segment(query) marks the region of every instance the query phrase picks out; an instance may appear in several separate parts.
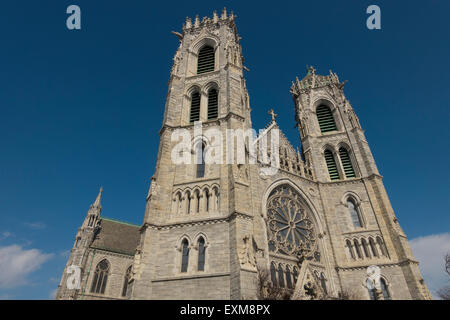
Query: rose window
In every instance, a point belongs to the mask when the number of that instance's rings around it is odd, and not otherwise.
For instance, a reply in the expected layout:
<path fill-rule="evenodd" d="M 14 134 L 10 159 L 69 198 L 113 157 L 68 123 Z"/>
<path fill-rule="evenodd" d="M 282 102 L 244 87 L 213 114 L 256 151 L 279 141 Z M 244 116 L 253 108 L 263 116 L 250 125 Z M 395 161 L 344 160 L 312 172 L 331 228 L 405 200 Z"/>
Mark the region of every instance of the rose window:
<path fill-rule="evenodd" d="M 267 213 L 269 251 L 301 257 L 308 257 L 312 255 L 316 248 L 316 236 L 313 223 L 310 217 L 309 210 L 300 197 L 297 192 L 287 185 L 283 185 L 276 188 L 270 195 L 268 200 Z"/>

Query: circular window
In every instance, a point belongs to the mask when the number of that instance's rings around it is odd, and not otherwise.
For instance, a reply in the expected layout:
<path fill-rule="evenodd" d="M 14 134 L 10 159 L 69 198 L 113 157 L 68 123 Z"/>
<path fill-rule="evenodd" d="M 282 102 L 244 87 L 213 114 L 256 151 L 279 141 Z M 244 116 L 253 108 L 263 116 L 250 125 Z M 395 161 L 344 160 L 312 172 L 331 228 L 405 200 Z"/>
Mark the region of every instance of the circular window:
<path fill-rule="evenodd" d="M 269 251 L 290 255 L 295 255 L 301 257 L 309 257 L 314 253 L 316 246 L 317 240 L 314 228 L 314 224 L 310 218 L 307 207 L 295 190 L 285 184 L 274 189 L 270 195 L 268 201 L 267 210 Z"/>

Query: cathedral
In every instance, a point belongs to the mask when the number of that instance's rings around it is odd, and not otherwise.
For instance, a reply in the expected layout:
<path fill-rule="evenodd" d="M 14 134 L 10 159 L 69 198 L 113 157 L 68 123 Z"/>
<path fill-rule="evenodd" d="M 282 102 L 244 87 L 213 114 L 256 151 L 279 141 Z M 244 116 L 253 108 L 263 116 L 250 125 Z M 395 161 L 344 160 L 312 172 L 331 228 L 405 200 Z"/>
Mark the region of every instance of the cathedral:
<path fill-rule="evenodd" d="M 241 153 L 233 143 L 234 152 L 244 157 L 244 163 L 229 161 L 210 163 L 203 158 L 215 141 L 205 134 L 195 134 L 196 126 L 200 122 L 203 130 L 214 129 L 225 137 L 229 130 L 252 130 L 250 101 L 244 76 L 245 67 L 234 15 L 224 10 L 219 15 L 215 11 L 211 17 L 186 19 L 181 32 L 172 32 L 179 40 L 170 75 L 155 171 L 150 183 L 142 226 L 103 217 L 101 203 L 102 189 L 90 207 L 82 224 L 79 228 L 58 288 L 56 299 L 258 299 L 261 276 L 267 273 L 268 287 L 290 289 L 293 299 L 337 299 L 346 296 L 364 300 L 413 299 L 431 299 L 407 239 L 395 215 L 358 117 L 344 94 L 344 84 L 335 72 L 320 76 L 312 66 L 301 79 L 296 78 L 290 88 L 296 115 L 295 120 L 301 138 L 301 148 L 293 147 L 277 124 L 275 112 L 271 110 L 267 126 L 258 133 L 257 139 L 278 136 L 277 150 L 272 147 L 270 154 L 277 155 L 275 172 L 268 174 L 266 162 L 252 160 L 250 143 L 246 140 Z M 190 146 L 184 150 L 189 156 L 201 155 L 198 162 L 178 164 L 173 161 L 173 151 L 176 143 L 172 136 L 179 129 L 191 134 Z M 376 270 L 377 282 L 372 281 L 370 270 Z"/>

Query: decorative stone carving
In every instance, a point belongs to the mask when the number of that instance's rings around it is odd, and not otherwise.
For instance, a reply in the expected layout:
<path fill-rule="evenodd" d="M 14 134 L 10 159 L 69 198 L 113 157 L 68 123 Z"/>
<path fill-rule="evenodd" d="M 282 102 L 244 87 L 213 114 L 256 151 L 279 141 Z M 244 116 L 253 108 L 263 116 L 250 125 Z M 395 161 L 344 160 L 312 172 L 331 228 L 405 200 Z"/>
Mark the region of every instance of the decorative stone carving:
<path fill-rule="evenodd" d="M 240 252 L 239 250 L 239 257 L 240 263 L 242 267 L 246 267 L 252 269 L 256 269 L 256 263 L 255 250 L 253 242 L 253 237 L 248 235 L 245 235 L 243 239 L 242 248 Z"/>

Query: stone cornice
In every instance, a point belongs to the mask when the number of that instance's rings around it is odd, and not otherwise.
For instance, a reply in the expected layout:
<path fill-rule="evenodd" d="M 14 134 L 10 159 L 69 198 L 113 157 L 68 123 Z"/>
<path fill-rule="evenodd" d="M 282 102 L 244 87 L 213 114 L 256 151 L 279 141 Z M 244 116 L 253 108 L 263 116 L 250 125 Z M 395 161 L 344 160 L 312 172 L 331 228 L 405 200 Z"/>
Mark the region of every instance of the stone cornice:
<path fill-rule="evenodd" d="M 362 265 L 347 267 L 337 266 L 335 267 L 336 271 L 351 271 L 362 270 L 366 270 L 366 268 L 372 265 L 375 265 L 381 268 L 397 267 L 401 267 L 406 265 L 413 264 L 418 265 L 419 263 L 420 262 L 414 260 L 408 259 L 402 261 L 394 263 L 382 263 L 378 264 L 374 263 L 369 263 Z"/>
<path fill-rule="evenodd" d="M 214 217 L 203 219 L 188 221 L 162 224 L 145 222 L 142 226 L 140 230 L 142 231 L 147 228 L 159 230 L 165 230 L 187 226 L 192 226 L 208 224 L 213 224 L 217 223 L 228 222 L 236 218 L 241 218 L 250 220 L 254 219 L 252 215 L 245 213 L 236 211 L 227 216 L 221 217 Z"/>

